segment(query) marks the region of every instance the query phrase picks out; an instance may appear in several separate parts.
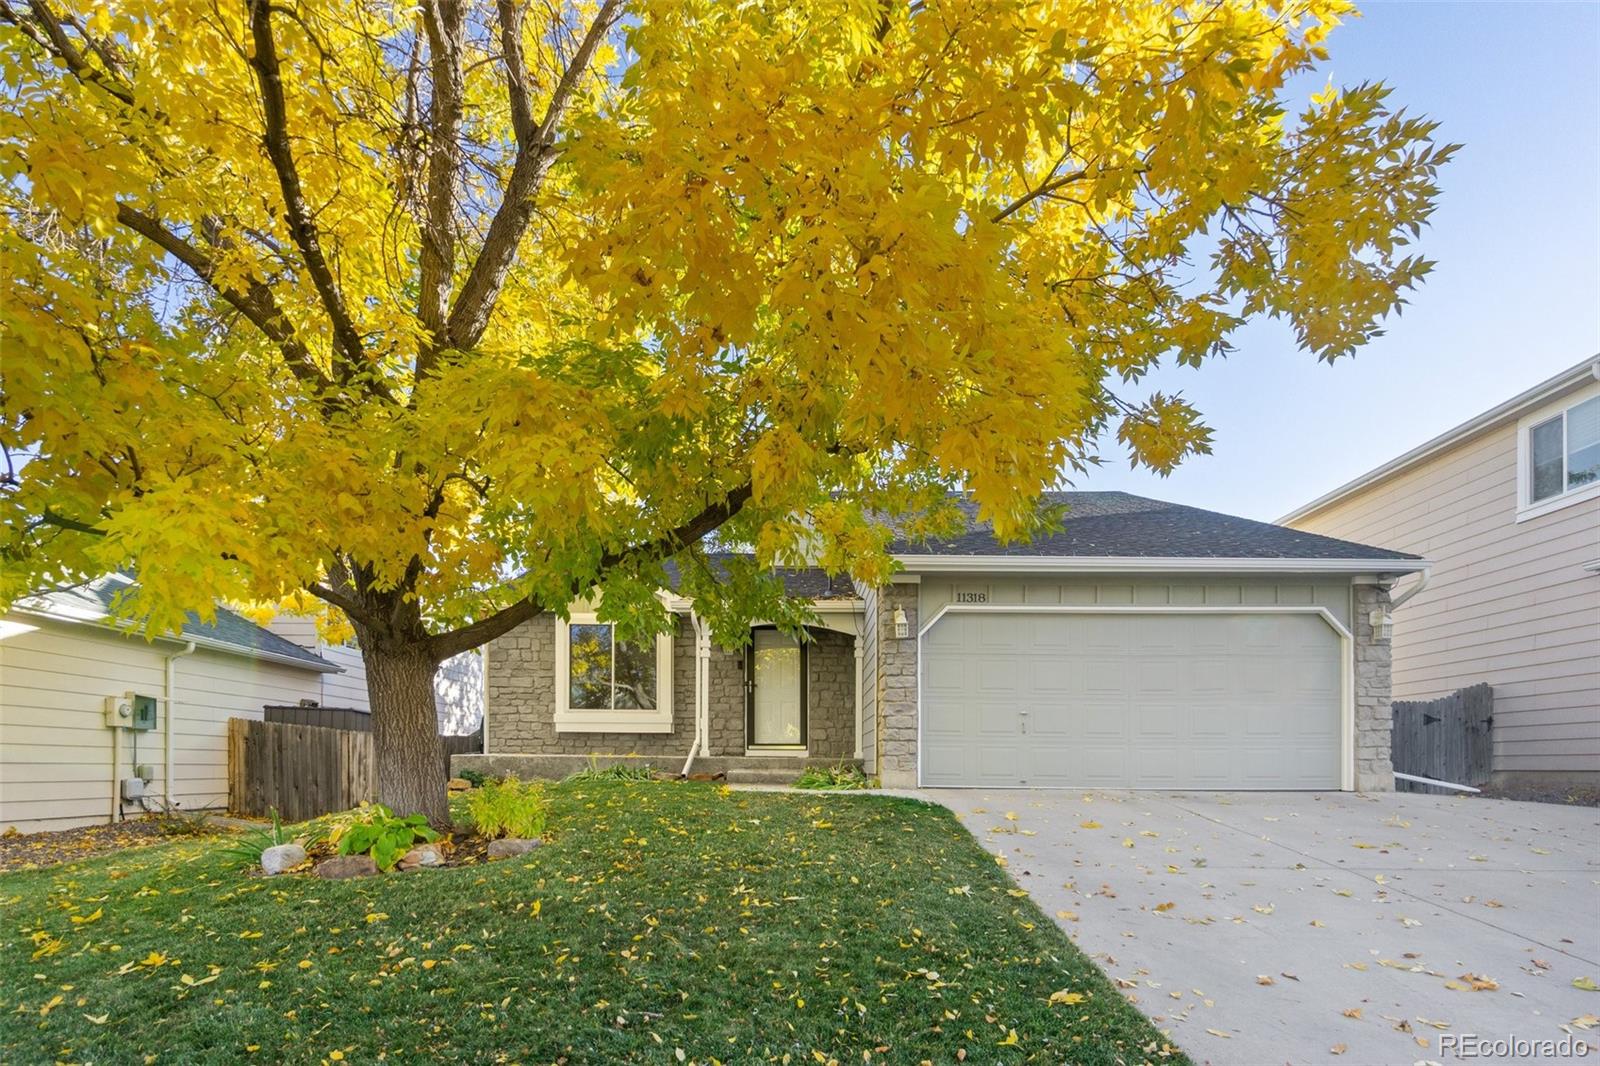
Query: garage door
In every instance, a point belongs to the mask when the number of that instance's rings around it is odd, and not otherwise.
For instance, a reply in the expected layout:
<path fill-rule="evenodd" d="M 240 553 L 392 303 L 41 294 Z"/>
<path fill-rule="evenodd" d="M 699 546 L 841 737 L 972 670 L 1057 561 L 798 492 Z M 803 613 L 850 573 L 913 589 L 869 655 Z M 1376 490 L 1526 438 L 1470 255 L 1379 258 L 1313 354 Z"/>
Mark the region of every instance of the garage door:
<path fill-rule="evenodd" d="M 949 611 L 921 637 L 921 778 L 923 785 L 1228 789 L 1339 789 L 1341 782 L 1341 645 L 1335 630 L 1318 614 L 1134 614 L 969 612 Z"/>

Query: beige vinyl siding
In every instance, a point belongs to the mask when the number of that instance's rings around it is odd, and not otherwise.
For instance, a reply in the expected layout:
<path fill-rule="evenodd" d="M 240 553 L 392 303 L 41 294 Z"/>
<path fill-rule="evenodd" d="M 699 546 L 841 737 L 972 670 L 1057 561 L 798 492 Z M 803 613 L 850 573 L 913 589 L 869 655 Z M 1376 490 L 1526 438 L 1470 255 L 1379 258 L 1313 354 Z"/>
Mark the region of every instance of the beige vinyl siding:
<path fill-rule="evenodd" d="M 365 711 L 370 709 L 363 656 L 358 647 L 353 644 L 345 645 L 325 645 L 311 648 L 332 664 L 341 668 L 343 673 L 330 673 L 322 675 L 322 693 L 321 704 L 326 707 L 342 707 Z"/>
<path fill-rule="evenodd" d="M 166 770 L 163 733 L 167 709 L 162 706 L 157 730 L 137 734 L 123 730 L 115 770 L 112 761 L 112 731 L 105 726 L 104 697 L 130 691 L 162 697 L 165 689 L 164 660 L 183 646 L 127 637 L 96 628 L 13 614 L 5 617 L 10 626 L 29 627 L 0 638 L 0 825 L 32 831 L 108 821 L 113 811 L 114 782 L 131 775 L 135 764 L 150 764 L 155 775 L 149 789 L 155 797 L 163 794 Z M 226 803 L 226 720 L 230 717 L 261 717 L 263 705 L 317 697 L 321 676 L 315 672 L 202 649 L 177 661 L 174 718 L 173 798 L 186 808 Z"/>
<path fill-rule="evenodd" d="M 1583 564 L 1600 557 L 1600 499 L 1593 498 L 1517 523 L 1517 423 L 1509 421 L 1357 491 L 1292 523 L 1298 529 L 1421 554 L 1435 563 L 1428 588 L 1395 613 L 1393 691 L 1396 699 L 1430 699 L 1480 681 L 1494 685 L 1495 697 L 1495 771 L 1600 772 L 1600 576 L 1583 571 Z"/>

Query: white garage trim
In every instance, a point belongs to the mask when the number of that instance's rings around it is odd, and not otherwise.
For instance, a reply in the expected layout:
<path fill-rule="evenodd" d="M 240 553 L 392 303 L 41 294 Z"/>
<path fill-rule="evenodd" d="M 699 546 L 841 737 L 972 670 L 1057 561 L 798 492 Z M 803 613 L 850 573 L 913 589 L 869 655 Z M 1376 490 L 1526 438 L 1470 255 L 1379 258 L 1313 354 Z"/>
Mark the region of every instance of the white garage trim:
<path fill-rule="evenodd" d="M 1319 616 L 1340 638 L 1341 658 L 1340 704 L 1341 730 L 1340 778 L 1342 791 L 1355 791 L 1354 637 L 1350 630 L 1324 606 L 1128 606 L 1062 605 L 944 604 L 917 631 L 916 701 L 917 707 L 917 780 L 921 787 L 923 755 L 922 717 L 923 638 L 947 613 L 1046 614 L 1114 614 L 1261 615 L 1287 614 Z"/>

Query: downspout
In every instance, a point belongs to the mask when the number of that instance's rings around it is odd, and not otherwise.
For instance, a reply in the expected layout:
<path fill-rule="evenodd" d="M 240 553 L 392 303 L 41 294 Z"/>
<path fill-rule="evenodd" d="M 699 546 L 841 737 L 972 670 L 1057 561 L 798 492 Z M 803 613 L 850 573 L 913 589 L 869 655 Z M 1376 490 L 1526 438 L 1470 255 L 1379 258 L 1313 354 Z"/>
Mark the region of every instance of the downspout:
<path fill-rule="evenodd" d="M 163 795 L 165 804 L 169 807 L 173 804 L 173 772 L 175 757 L 174 751 L 175 737 L 173 724 L 176 686 L 176 660 L 193 654 L 196 650 L 196 643 L 190 640 L 184 649 L 166 657 L 165 665 L 163 713 L 164 749 L 163 780 Z"/>
<path fill-rule="evenodd" d="M 1421 570 L 1417 582 L 1398 598 L 1391 599 L 1389 607 L 1390 612 L 1396 610 L 1422 591 L 1428 585 L 1432 568 Z"/>
<path fill-rule="evenodd" d="M 708 653 L 704 623 L 699 616 L 691 611 L 690 619 L 695 633 L 695 650 L 694 735 L 680 774 L 681 778 L 687 778 L 696 755 L 703 751 L 705 732 L 705 720 L 704 709 L 707 704 L 706 689 L 708 669 Z"/>

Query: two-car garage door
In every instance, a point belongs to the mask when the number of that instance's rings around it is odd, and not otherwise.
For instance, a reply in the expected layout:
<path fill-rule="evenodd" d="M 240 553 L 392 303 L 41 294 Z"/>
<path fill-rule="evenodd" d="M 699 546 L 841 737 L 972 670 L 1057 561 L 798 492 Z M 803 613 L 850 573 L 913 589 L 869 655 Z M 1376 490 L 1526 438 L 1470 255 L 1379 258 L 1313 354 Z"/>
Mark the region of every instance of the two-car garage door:
<path fill-rule="evenodd" d="M 1341 786 L 1342 650 L 1339 636 L 1319 613 L 1065 613 L 952 610 L 939 617 L 921 637 L 921 782 L 928 786 L 991 786 L 1231 789 L 1336 789 Z"/>

